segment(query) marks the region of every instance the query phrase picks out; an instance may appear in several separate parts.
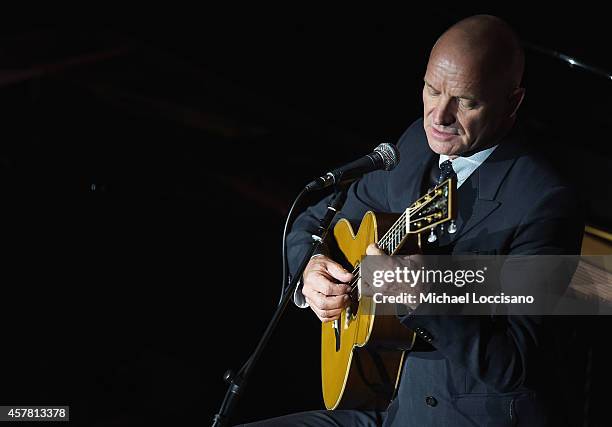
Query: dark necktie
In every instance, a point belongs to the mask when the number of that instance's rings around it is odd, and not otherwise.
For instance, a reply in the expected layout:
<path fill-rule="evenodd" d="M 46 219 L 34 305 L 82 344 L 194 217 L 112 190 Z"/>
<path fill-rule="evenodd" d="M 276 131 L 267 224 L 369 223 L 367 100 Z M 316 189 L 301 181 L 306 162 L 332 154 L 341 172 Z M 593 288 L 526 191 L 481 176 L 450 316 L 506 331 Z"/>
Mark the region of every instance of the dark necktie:
<path fill-rule="evenodd" d="M 432 189 L 447 179 L 452 176 L 457 177 L 452 167 L 452 162 L 446 159 L 439 167 L 437 161 L 433 161 L 428 169 L 427 175 L 423 181 L 423 184 L 421 190 L 423 194 Z"/>
<path fill-rule="evenodd" d="M 435 185 L 438 185 L 444 181 L 451 177 L 455 177 L 456 179 L 456 174 L 454 170 L 453 171 L 452 163 L 450 160 L 446 160 L 439 166 L 440 172 L 437 184 Z"/>

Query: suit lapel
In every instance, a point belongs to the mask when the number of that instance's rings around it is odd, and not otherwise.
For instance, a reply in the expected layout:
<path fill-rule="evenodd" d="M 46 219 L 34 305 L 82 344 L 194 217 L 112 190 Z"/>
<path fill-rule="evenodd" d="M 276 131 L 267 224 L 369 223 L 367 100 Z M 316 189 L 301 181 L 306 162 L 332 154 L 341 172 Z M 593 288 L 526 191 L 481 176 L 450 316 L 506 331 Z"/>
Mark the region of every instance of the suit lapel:
<path fill-rule="evenodd" d="M 459 208 L 456 222 L 457 232 L 449 238 L 455 242 L 459 237 L 464 235 L 484 220 L 502 204 L 495 199 L 502 183 L 516 159 L 519 142 L 508 136 L 491 155 L 463 184 L 458 190 L 458 197 Z"/>
<path fill-rule="evenodd" d="M 499 202 L 495 200 L 480 199 L 479 197 L 473 198 L 472 203 L 469 203 L 469 198 L 468 191 L 462 191 L 469 182 L 465 182 L 459 190 L 458 195 L 459 206 L 456 223 L 457 227 L 457 232 L 449 237 L 454 241 L 465 234 L 485 219 L 496 209 L 500 206 Z M 474 177 L 474 181 L 478 181 L 478 170 L 476 170 L 470 178 Z M 475 195 L 477 196 L 480 188 L 476 187 Z M 472 182 L 471 178 L 467 180 Z M 473 192 L 471 188 L 469 192 Z"/>

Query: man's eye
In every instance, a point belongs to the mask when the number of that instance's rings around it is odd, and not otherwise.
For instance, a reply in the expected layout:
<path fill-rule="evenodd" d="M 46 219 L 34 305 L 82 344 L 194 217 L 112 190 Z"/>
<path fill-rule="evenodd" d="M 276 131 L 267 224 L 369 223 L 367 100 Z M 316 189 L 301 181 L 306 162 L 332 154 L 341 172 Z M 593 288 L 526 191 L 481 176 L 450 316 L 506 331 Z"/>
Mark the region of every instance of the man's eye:
<path fill-rule="evenodd" d="M 441 93 L 431 88 L 428 88 L 429 94 L 432 96 L 437 96 Z"/>
<path fill-rule="evenodd" d="M 468 109 L 472 109 L 476 107 L 476 103 L 473 101 L 464 99 L 460 99 L 459 101 L 459 105 L 463 108 Z"/>

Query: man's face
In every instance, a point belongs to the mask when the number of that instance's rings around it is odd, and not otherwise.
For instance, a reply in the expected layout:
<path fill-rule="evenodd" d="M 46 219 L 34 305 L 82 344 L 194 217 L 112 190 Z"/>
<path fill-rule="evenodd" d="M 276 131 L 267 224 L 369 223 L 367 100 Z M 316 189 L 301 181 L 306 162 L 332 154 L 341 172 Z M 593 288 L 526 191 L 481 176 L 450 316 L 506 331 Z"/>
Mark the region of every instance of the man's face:
<path fill-rule="evenodd" d="M 488 82 L 481 78 L 482 72 L 476 61 L 449 55 L 440 53 L 432 55 L 427 67 L 423 92 L 424 114 L 424 126 L 430 148 L 436 153 L 455 156 L 490 143 L 497 135 L 509 116 L 508 110 L 507 95 L 499 82 Z"/>

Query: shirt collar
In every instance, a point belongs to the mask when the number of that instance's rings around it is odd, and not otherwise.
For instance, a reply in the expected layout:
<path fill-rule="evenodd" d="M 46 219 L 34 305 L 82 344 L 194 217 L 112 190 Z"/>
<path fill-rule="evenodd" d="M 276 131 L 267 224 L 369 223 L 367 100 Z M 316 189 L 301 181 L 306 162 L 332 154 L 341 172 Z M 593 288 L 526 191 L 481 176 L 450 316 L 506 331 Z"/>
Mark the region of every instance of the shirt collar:
<path fill-rule="evenodd" d="M 446 155 L 441 154 L 439 160 L 439 166 L 446 160 L 451 160 L 453 169 L 457 176 L 457 188 L 492 154 L 499 145 L 496 145 L 489 148 L 465 157 L 460 156 L 452 160 Z"/>

